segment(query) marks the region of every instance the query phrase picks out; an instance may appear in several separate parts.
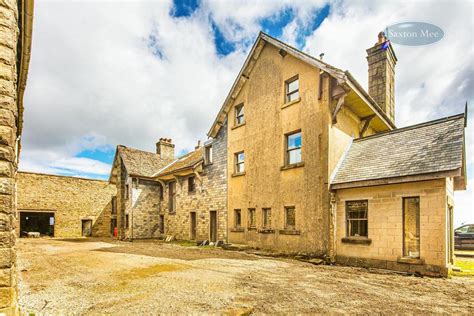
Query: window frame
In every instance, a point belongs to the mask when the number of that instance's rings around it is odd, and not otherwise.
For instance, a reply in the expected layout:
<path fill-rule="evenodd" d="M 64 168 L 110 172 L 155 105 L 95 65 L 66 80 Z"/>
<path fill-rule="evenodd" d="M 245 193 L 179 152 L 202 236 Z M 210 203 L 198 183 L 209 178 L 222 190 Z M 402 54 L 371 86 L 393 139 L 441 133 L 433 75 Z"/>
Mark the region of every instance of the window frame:
<path fill-rule="evenodd" d="M 293 102 L 299 99 L 300 98 L 299 79 L 299 75 L 296 75 L 290 78 L 285 81 L 285 103 Z M 296 81 L 297 81 L 298 83 L 298 88 L 290 91 L 290 84 Z M 291 95 L 296 94 L 297 92 L 297 97 L 294 99 L 290 99 L 291 97 Z"/>
<path fill-rule="evenodd" d="M 264 229 L 271 230 L 272 228 L 272 211 L 271 213 L 272 209 L 269 207 L 266 207 L 262 208 L 262 228 Z M 269 214 L 269 218 L 267 218 L 268 216 Z"/>
<path fill-rule="evenodd" d="M 421 257 L 421 204 L 421 200 L 420 196 L 404 196 L 402 199 L 402 254 L 403 258 L 420 259 Z M 407 254 L 406 243 L 406 238 L 405 240 L 406 232 L 405 218 L 406 216 L 406 205 L 405 201 L 412 199 L 417 199 L 418 211 L 418 218 L 417 216 L 418 223 L 417 227 L 418 239 L 418 256 L 410 256 Z"/>
<path fill-rule="evenodd" d="M 285 166 L 291 166 L 301 164 L 303 163 L 302 150 L 302 144 L 303 146 L 302 137 L 302 131 L 303 130 L 299 129 L 285 134 Z M 289 146 L 289 137 L 295 135 L 300 133 L 301 141 L 301 146 L 290 149 Z M 295 150 L 299 150 L 300 152 L 301 159 L 297 162 L 290 163 L 290 153 Z"/>
<path fill-rule="evenodd" d="M 176 193 L 177 187 L 176 189 L 177 184 L 176 181 L 170 181 L 168 184 L 168 212 L 172 214 L 176 212 Z M 171 187 L 173 187 L 173 190 L 171 190 Z"/>
<path fill-rule="evenodd" d="M 234 154 L 234 170 L 235 174 L 243 174 L 245 171 L 245 153 L 244 151 L 240 151 Z M 243 154 L 243 159 L 240 163 L 239 160 L 239 155 L 242 154 Z M 243 166 L 243 170 L 241 171 L 239 171 L 239 167 L 242 165 Z"/>
<path fill-rule="evenodd" d="M 296 208 L 294 205 L 284 206 L 284 215 L 285 221 L 284 226 L 285 230 L 296 230 Z M 293 219 L 294 221 L 293 225 L 289 225 L 288 222 L 288 211 L 292 209 L 294 213 L 293 215 Z"/>
<path fill-rule="evenodd" d="M 367 199 L 362 199 L 360 200 L 349 200 L 345 201 L 346 229 L 346 237 L 349 238 L 363 238 L 367 239 L 369 238 L 368 223 L 368 216 L 369 204 Z M 348 204 L 353 202 L 365 202 L 366 206 L 365 214 L 365 218 L 350 218 L 349 215 L 350 211 L 348 209 Z M 366 225 L 366 235 L 359 235 L 360 236 L 352 235 L 350 233 L 352 225 L 351 221 L 356 221 L 360 224 L 360 222 L 365 221 Z M 359 227 L 360 230 L 360 226 Z"/>
<path fill-rule="evenodd" d="M 236 105 L 234 109 L 234 124 L 235 126 L 239 126 L 245 124 L 245 110 L 244 103 L 239 103 L 241 104 Z M 239 114 L 239 113 L 241 109 L 243 113 Z"/>
<path fill-rule="evenodd" d="M 196 176 L 192 175 L 187 178 L 188 188 L 188 194 L 192 194 L 196 192 L 196 184 L 195 179 L 196 181 Z"/>
<path fill-rule="evenodd" d="M 247 211 L 248 216 L 247 221 L 247 228 L 250 229 L 256 229 L 257 225 L 256 214 L 256 209 L 254 208 L 248 208 Z"/>
<path fill-rule="evenodd" d="M 205 150 L 205 164 L 208 165 L 212 164 L 213 162 L 213 148 L 212 144 L 209 144 L 204 146 Z"/>
<path fill-rule="evenodd" d="M 237 229 L 241 229 L 242 227 L 242 214 L 241 209 L 234 209 L 234 228 Z M 236 220 L 239 219 L 238 221 Z"/>

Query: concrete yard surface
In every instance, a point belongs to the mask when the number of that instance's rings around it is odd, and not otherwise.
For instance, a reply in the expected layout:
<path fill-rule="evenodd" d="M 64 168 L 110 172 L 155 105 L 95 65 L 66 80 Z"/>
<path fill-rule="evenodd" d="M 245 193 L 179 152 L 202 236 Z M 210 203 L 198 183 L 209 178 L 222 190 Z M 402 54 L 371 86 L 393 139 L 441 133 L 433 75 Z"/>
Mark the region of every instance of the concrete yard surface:
<path fill-rule="evenodd" d="M 188 247 L 154 241 L 117 242 L 110 239 L 83 239 L 69 240 L 47 239 L 19 239 L 17 245 L 21 312 L 38 314 L 179 313 L 219 313 L 230 314 L 253 313 L 412 313 L 457 313 L 474 314 L 474 278 L 433 279 L 374 272 L 366 269 L 334 266 L 317 266 L 293 260 L 261 257 L 244 253 L 211 248 Z"/>

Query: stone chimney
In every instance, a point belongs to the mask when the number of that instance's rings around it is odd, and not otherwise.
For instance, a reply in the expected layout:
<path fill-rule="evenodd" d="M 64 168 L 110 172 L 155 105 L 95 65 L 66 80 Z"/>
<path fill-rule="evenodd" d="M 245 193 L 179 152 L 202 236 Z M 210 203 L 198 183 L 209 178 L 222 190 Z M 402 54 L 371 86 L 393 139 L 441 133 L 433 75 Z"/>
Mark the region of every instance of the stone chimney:
<path fill-rule="evenodd" d="M 198 140 L 196 147 L 195 145 L 195 150 L 196 150 L 202 147 L 201 144 L 201 140 Z"/>
<path fill-rule="evenodd" d="M 172 139 L 164 138 L 160 138 L 160 139 L 156 144 L 156 153 L 160 155 L 162 159 L 172 160 L 175 158 L 174 149 L 175 145 L 172 143 Z"/>
<path fill-rule="evenodd" d="M 378 42 L 372 47 L 367 50 L 368 72 L 368 80 L 369 94 L 377 103 L 387 116 L 395 123 L 395 93 L 394 89 L 395 85 L 395 67 L 397 60 L 395 53 L 392 46 L 385 36 L 384 32 L 380 32 L 378 35 Z"/>

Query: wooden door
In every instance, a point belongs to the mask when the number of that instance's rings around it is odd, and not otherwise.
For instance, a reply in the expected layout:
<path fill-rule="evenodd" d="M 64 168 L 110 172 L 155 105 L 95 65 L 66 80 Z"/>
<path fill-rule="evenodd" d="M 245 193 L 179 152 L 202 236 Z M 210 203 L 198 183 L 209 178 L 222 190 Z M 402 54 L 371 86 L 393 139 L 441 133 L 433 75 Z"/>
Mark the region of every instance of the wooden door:
<path fill-rule="evenodd" d="M 211 211 L 210 214 L 210 241 L 212 242 L 216 242 L 217 240 L 217 229 L 218 225 L 217 220 L 217 211 Z"/>
<path fill-rule="evenodd" d="M 190 231 L 190 240 L 195 240 L 196 238 L 197 225 L 197 221 L 196 212 L 191 212 L 190 215 L 190 226 L 191 224 Z"/>

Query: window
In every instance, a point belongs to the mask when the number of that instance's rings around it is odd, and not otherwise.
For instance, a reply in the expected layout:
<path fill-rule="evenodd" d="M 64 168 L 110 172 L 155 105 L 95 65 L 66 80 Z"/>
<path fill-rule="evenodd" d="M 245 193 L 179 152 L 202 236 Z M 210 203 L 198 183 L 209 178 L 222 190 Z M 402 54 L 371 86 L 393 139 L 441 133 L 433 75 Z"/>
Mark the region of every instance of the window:
<path fill-rule="evenodd" d="M 170 213 L 174 213 L 175 211 L 175 206 L 176 202 L 175 200 L 176 194 L 175 189 L 176 191 L 176 183 L 175 181 L 168 183 L 168 200 L 169 198 L 168 205 L 168 210 Z"/>
<path fill-rule="evenodd" d="M 164 224 L 165 218 L 164 220 L 164 215 L 160 215 L 159 230 L 161 234 L 164 234 L 164 228 L 165 222 Z"/>
<path fill-rule="evenodd" d="M 159 195 L 160 201 L 163 201 L 164 197 L 164 188 L 162 184 L 160 182 L 159 184 Z"/>
<path fill-rule="evenodd" d="M 213 160 L 213 150 L 212 145 L 209 145 L 205 146 L 205 163 L 208 164 L 212 164 Z"/>
<path fill-rule="evenodd" d="M 256 212 L 254 208 L 249 208 L 248 211 L 248 228 L 256 228 Z"/>
<path fill-rule="evenodd" d="M 126 214 L 125 217 L 125 227 L 128 228 L 130 227 L 129 218 L 129 214 Z"/>
<path fill-rule="evenodd" d="M 113 234 L 115 233 L 115 229 L 117 226 L 117 220 L 116 218 L 112 218 L 111 221 L 110 229 L 110 233 L 112 236 L 116 236 Z"/>
<path fill-rule="evenodd" d="M 420 258 L 420 208 L 419 197 L 409 197 L 403 199 L 403 226 L 404 238 L 403 253 L 404 257 L 415 258 Z"/>
<path fill-rule="evenodd" d="M 129 184 L 126 184 L 125 187 L 125 192 L 124 196 L 125 194 L 125 199 L 128 199 L 130 195 Z"/>
<path fill-rule="evenodd" d="M 235 106 L 235 125 L 240 125 L 244 123 L 245 123 L 244 110 L 244 105 L 242 104 Z"/>
<path fill-rule="evenodd" d="M 240 152 L 235 154 L 235 172 L 238 173 L 242 173 L 245 171 L 244 158 L 244 152 Z"/>
<path fill-rule="evenodd" d="M 298 76 L 296 76 L 286 81 L 286 102 L 290 102 L 295 100 L 299 98 L 299 81 Z"/>
<path fill-rule="evenodd" d="M 262 209 L 263 217 L 263 228 L 268 229 L 272 228 L 271 227 L 271 209 L 269 208 L 264 208 Z"/>
<path fill-rule="evenodd" d="M 290 230 L 294 230 L 295 228 L 296 219 L 295 218 L 295 207 L 291 206 L 287 206 L 289 207 L 285 207 L 285 229 Z"/>
<path fill-rule="evenodd" d="M 302 150 L 302 142 L 301 131 L 299 131 L 294 133 L 286 135 L 286 165 L 290 165 L 300 163 L 302 160 L 301 152 Z"/>
<path fill-rule="evenodd" d="M 241 210 L 239 209 L 235 209 L 234 212 L 234 227 L 236 228 L 240 228 L 241 226 Z"/>
<path fill-rule="evenodd" d="M 190 176 L 192 177 L 188 177 L 188 192 L 191 193 L 195 192 L 196 188 L 195 183 L 195 176 Z"/>
<path fill-rule="evenodd" d="M 111 203 L 112 208 L 111 213 L 113 214 L 117 214 L 117 201 L 115 195 L 113 198 L 112 196 Z"/>
<path fill-rule="evenodd" d="M 368 210 L 368 203 L 367 199 L 362 201 L 347 201 L 346 204 L 347 231 L 347 237 L 368 237 L 368 215 L 367 217 Z"/>

